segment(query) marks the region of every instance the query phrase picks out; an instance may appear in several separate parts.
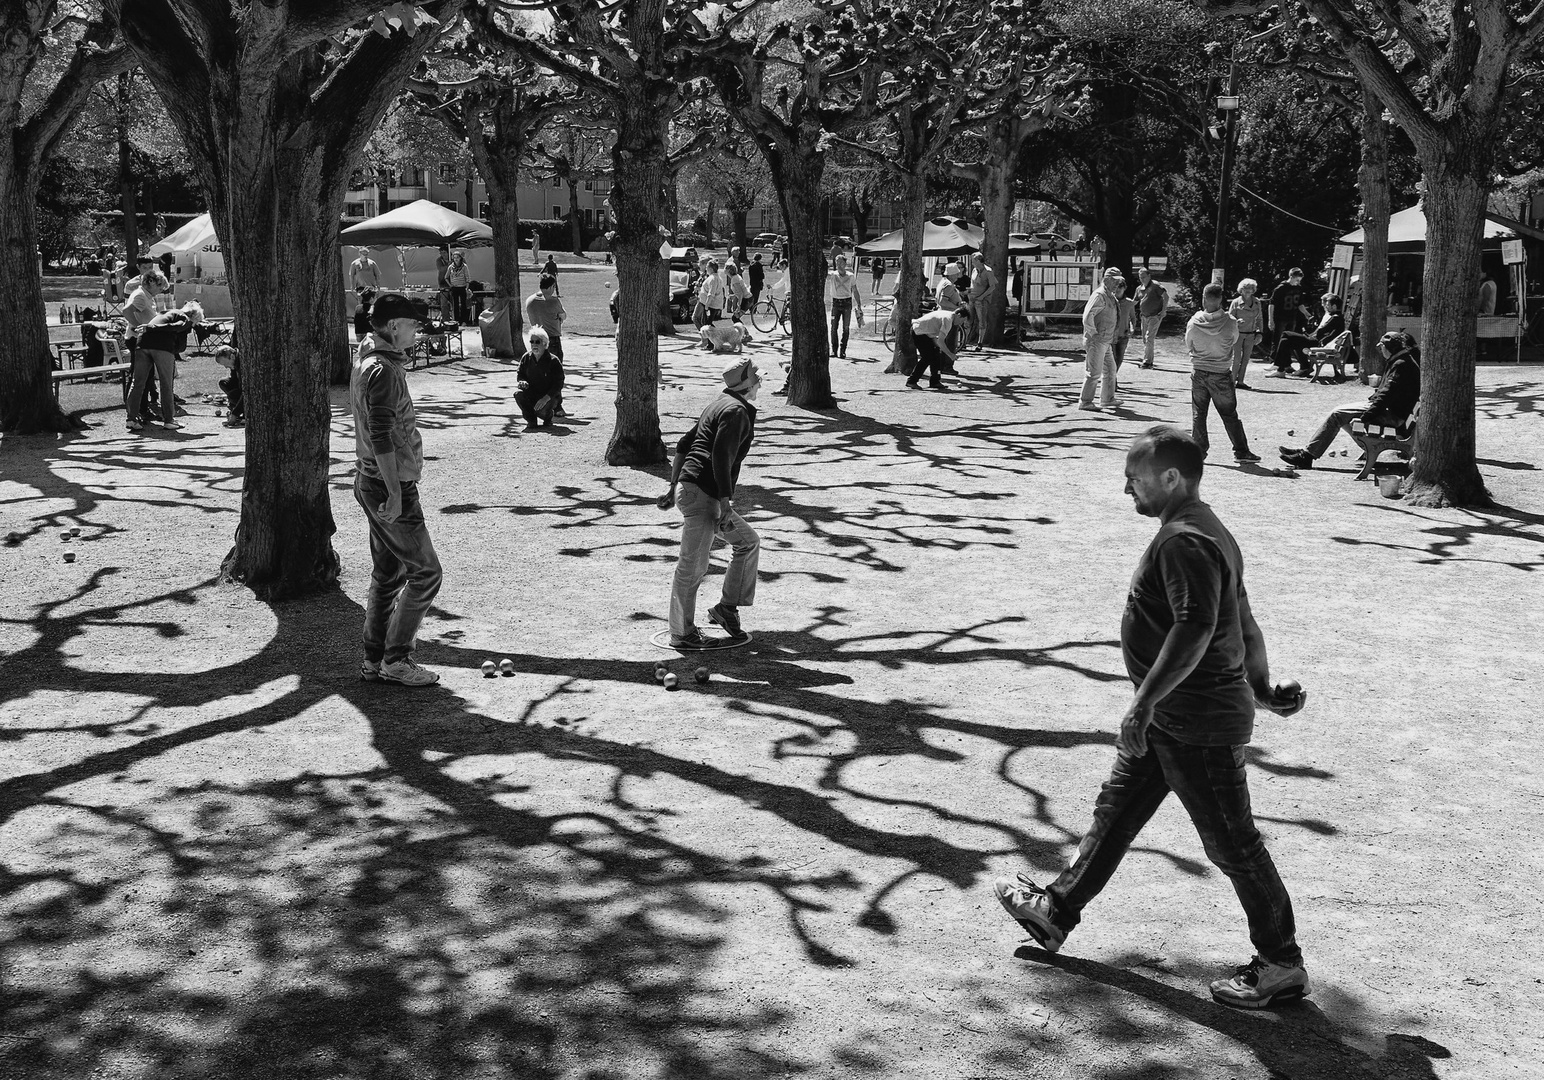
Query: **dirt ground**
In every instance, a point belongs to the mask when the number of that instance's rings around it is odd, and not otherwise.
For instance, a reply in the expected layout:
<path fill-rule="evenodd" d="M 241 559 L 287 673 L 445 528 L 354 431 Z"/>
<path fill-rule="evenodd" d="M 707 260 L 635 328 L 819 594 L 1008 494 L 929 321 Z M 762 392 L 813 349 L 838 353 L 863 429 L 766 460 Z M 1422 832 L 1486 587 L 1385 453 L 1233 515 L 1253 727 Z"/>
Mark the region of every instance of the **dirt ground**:
<path fill-rule="evenodd" d="M 1129 691 L 1116 640 L 1126 581 L 1153 529 L 1121 492 L 1124 447 L 1148 423 L 1188 420 L 1188 378 L 1170 338 L 1154 371 L 1127 371 L 1122 413 L 1076 411 L 1081 365 L 1067 340 L 965 359 L 953 393 L 907 392 L 866 336 L 832 369 L 840 410 L 798 411 L 767 395 L 738 505 L 764 539 L 752 645 L 706 658 L 712 681 L 665 692 L 652 669 L 696 667 L 648 644 L 664 616 L 679 519 L 654 507 L 663 472 L 605 467 L 615 357 L 605 336 L 569 339 L 570 420 L 547 434 L 522 434 L 510 366 L 478 358 L 412 374 L 429 461 L 422 490 L 447 577 L 418 654 L 444 681 L 423 692 L 357 682 L 354 671 L 368 565 L 362 516 L 349 493 L 351 436 L 335 393 L 334 481 L 342 589 L 322 599 L 270 606 L 213 579 L 238 517 L 242 436 L 213 418 L 211 360 L 184 366 L 192 416 L 183 431 L 127 435 L 114 388 L 68 389 L 96 426 L 78 437 L 0 443 L 0 550 L 0 739 L 0 1074 L 27 1080 L 634 1078 L 1497 1078 L 1541 1075 L 1544 951 L 1538 942 L 1544 786 L 1536 750 L 1544 491 L 1539 469 L 1541 369 L 1482 367 L 1478 415 L 1482 468 L 1499 506 L 1489 513 L 1414 509 L 1354 480 L 1351 456 L 1291 478 L 1273 471 L 1275 451 L 1362 388 L 1259 379 L 1241 406 L 1261 467 L 1214 455 L 1202 491 L 1239 538 L 1276 676 L 1302 679 L 1310 706 L 1291 721 L 1262 715 L 1250 752 L 1255 809 L 1292 895 L 1315 993 L 1307 1002 L 1256 1016 L 1212 1004 L 1204 983 L 1250 955 L 1240 910 L 1176 804 L 1165 806 L 1059 957 L 1029 947 L 989 890 L 997 873 L 1054 874 L 1085 828 Z M 668 341 L 660 407 L 672 439 L 716 390 L 716 362 Z M 506 656 L 516 673 L 488 680 L 479 664 Z M 781 339 L 755 348 L 768 361 L 784 357 Z"/>

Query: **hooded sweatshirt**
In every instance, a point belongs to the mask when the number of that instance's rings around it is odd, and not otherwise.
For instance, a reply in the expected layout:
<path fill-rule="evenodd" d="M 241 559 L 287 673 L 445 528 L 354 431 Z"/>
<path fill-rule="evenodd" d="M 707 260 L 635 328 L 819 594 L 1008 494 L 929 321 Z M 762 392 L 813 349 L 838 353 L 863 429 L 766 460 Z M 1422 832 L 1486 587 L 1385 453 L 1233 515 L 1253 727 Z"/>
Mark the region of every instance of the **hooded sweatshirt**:
<path fill-rule="evenodd" d="M 1203 309 L 1195 313 L 1188 322 L 1185 336 L 1187 349 L 1195 371 L 1216 373 L 1231 372 L 1232 359 L 1239 333 L 1239 322 L 1226 311 L 1207 312 Z"/>

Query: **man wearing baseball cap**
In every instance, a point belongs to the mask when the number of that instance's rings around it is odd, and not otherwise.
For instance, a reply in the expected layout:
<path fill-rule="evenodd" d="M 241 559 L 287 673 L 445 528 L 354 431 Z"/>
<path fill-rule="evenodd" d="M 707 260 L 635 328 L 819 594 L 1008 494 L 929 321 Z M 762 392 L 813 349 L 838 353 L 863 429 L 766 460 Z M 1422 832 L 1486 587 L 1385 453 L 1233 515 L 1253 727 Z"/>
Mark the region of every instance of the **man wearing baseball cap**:
<path fill-rule="evenodd" d="M 704 409 L 695 426 L 678 441 L 668 492 L 658 500 L 662 510 L 676 504 L 683 516 L 681 548 L 673 580 L 670 607 L 670 642 L 675 649 L 692 650 L 714 647 L 695 625 L 696 594 L 707 572 L 716 535 L 731 546 L 732 557 L 724 578 L 720 602 L 708 610 L 708 619 L 722 627 L 732 639 L 744 640 L 738 609 L 754 602 L 759 558 L 759 536 L 733 508 L 732 499 L 741 466 L 751 446 L 757 410 L 753 404 L 762 380 L 754 360 L 736 357 L 723 368 L 724 390 Z"/>
<path fill-rule="evenodd" d="M 365 610 L 361 679 L 415 686 L 438 683 L 439 675 L 418 665 L 411 659 L 414 637 L 442 582 L 441 566 L 427 530 L 418 491 L 423 462 L 422 442 L 405 374 L 406 351 L 415 339 L 418 322 L 416 309 L 402 293 L 390 292 L 378 296 L 370 310 L 371 335 L 361 346 L 352 366 L 349 395 L 356 436 L 355 495 L 367 518 L 373 567 Z"/>

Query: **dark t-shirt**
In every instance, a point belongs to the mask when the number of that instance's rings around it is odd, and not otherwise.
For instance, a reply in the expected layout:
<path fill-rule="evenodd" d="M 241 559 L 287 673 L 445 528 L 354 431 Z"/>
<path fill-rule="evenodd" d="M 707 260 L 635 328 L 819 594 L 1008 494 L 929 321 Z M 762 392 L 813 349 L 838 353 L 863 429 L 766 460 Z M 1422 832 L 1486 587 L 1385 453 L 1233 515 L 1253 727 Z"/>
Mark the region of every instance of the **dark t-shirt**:
<path fill-rule="evenodd" d="M 1132 683 L 1140 685 L 1156 660 L 1171 627 L 1179 621 L 1212 625 L 1212 637 L 1196 668 L 1155 708 L 1155 723 L 1181 742 L 1197 745 L 1240 745 L 1251 740 L 1255 704 L 1245 671 L 1241 603 L 1246 595 L 1242 579 L 1242 557 L 1234 539 L 1206 504 L 1198 502 L 1182 510 L 1159 530 L 1140 560 L 1132 580 L 1122 622 L 1122 649 Z"/>
<path fill-rule="evenodd" d="M 1288 331 L 1301 331 L 1303 318 L 1299 310 L 1304 292 L 1302 285 L 1293 285 L 1289 282 L 1283 282 L 1274 289 L 1269 300 L 1272 311 L 1273 327 L 1277 333 Z"/>

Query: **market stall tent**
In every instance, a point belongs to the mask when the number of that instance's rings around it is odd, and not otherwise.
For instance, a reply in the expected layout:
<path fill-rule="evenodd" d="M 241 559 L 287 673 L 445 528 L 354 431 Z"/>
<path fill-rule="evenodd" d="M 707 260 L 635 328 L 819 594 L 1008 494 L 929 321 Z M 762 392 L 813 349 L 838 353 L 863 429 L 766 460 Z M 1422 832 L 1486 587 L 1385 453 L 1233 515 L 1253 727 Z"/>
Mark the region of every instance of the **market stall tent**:
<path fill-rule="evenodd" d="M 146 249 L 147 254 L 158 257 L 165 254 L 173 255 L 176 263 L 181 269 L 181 275 L 189 277 L 216 276 L 224 273 L 223 251 L 210 214 L 206 213 L 193 218 L 180 228 Z"/>

